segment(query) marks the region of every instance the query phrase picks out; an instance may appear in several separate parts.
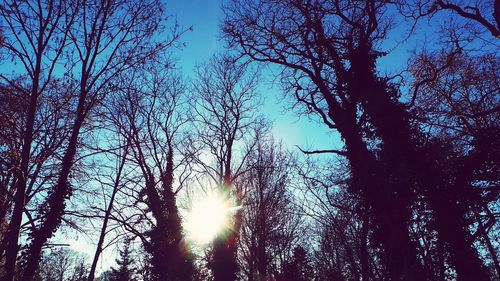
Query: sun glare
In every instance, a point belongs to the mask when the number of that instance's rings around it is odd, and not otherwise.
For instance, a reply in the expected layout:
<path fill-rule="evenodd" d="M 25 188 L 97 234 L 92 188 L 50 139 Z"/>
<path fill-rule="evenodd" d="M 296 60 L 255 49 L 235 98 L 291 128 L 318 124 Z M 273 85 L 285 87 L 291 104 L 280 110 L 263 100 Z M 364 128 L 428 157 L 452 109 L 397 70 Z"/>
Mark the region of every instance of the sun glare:
<path fill-rule="evenodd" d="M 221 234 L 230 227 L 231 219 L 231 215 L 235 207 L 234 208 L 229 200 L 224 198 L 219 193 L 215 192 L 193 202 L 191 209 L 187 214 L 185 224 L 186 233 L 189 239 L 199 244 L 206 244 L 212 241 L 216 236 Z"/>

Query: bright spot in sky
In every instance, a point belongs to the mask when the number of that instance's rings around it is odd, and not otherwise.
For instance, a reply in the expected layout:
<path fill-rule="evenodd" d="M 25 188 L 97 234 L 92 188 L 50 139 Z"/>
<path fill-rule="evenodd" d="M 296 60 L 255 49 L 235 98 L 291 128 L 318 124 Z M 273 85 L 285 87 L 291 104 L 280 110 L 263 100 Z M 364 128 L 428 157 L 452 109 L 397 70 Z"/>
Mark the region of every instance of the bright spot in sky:
<path fill-rule="evenodd" d="M 232 205 L 230 201 L 222 196 L 218 192 L 214 192 L 192 203 L 191 210 L 187 213 L 184 227 L 187 233 L 188 238 L 199 244 L 206 244 L 212 241 L 217 236 L 229 228 L 232 222 L 231 218 L 233 213 L 236 208 Z"/>

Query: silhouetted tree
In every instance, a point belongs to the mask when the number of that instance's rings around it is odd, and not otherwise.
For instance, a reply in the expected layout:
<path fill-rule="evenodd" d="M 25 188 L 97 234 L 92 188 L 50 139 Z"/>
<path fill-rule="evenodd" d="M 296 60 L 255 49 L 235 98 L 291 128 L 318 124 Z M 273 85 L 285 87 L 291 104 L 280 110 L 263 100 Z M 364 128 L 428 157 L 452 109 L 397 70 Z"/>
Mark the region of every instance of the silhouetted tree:
<path fill-rule="evenodd" d="M 208 150 L 210 155 L 215 158 L 213 165 L 200 161 L 201 166 L 210 178 L 215 182 L 223 197 L 228 198 L 235 198 L 236 205 L 240 203 L 240 197 L 241 193 L 236 182 L 238 178 L 244 171 L 243 166 L 249 153 L 238 156 L 236 153 L 238 146 L 245 137 L 249 137 L 254 130 L 260 130 L 264 128 L 259 118 L 255 113 L 259 100 L 256 94 L 257 81 L 258 77 L 257 72 L 248 69 L 247 65 L 237 63 L 234 58 L 226 54 L 213 56 L 209 62 L 199 65 L 196 69 L 196 79 L 193 83 L 193 91 L 196 97 L 194 101 L 194 114 L 195 126 L 199 126 L 198 135 L 199 140 Z M 236 256 L 241 216 L 237 210 L 232 219 L 233 225 L 228 228 L 229 234 L 217 238 L 214 242 L 210 265 L 215 281 L 236 280 L 238 271 Z"/>
<path fill-rule="evenodd" d="M 363 96 L 359 89 L 366 86 L 362 79 L 351 75 L 357 73 L 355 69 L 355 61 L 363 61 L 356 53 L 358 45 L 363 39 L 378 40 L 384 38 L 388 27 L 386 23 L 377 21 L 377 12 L 382 4 L 372 1 L 354 7 L 346 1 L 333 1 L 332 3 L 292 1 L 280 3 L 269 1 L 234 1 L 226 7 L 226 18 L 224 26 L 224 32 L 231 46 L 238 47 L 242 54 L 253 60 L 282 66 L 282 81 L 284 89 L 292 94 L 296 101 L 304 106 L 304 111 L 309 114 L 315 114 L 330 128 L 339 131 L 345 143 L 345 151 L 336 150 L 316 151 L 316 153 L 335 153 L 345 156 L 349 159 L 353 183 L 349 186 L 354 190 L 360 192 L 373 210 L 379 234 L 378 237 L 386 252 L 385 258 L 390 275 L 394 279 L 407 278 L 411 280 L 422 280 L 423 271 L 416 254 L 415 243 L 411 241 L 408 226 L 410 215 L 409 204 L 412 197 L 412 192 L 406 179 L 392 177 L 395 172 L 384 167 L 367 145 L 367 138 L 371 132 L 367 123 L 367 113 L 360 108 Z M 370 71 L 374 70 L 364 68 L 359 71 Z"/>
<path fill-rule="evenodd" d="M 120 258 L 116 260 L 118 267 L 117 269 L 113 268 L 112 269 L 109 277 L 111 281 L 132 281 L 136 280 L 135 277 L 135 273 L 134 262 L 131 255 L 130 248 L 130 239 L 126 238 L 123 247 L 120 251 Z"/>
<path fill-rule="evenodd" d="M 71 196 L 73 189 L 70 181 L 70 177 L 79 145 L 81 129 L 112 87 L 110 81 L 119 74 L 144 62 L 171 45 L 177 39 L 178 34 L 174 33 L 170 41 L 161 41 L 153 43 L 155 34 L 161 30 L 164 19 L 162 4 L 158 1 L 153 0 L 136 5 L 134 1 L 124 1 L 116 2 L 112 1 L 96 2 L 71 3 L 78 6 L 73 8 L 78 12 L 75 17 L 75 21 L 79 24 L 72 25 L 68 32 L 70 41 L 68 47 L 72 49 L 71 56 L 68 60 L 68 73 L 77 80 L 75 88 L 73 92 L 76 96 L 75 114 L 66 148 L 61 160 L 59 173 L 56 181 L 45 201 L 41 206 L 37 218 L 39 225 L 31 231 L 29 242 L 23 255 L 23 280 L 31 280 L 38 264 L 42 247 L 59 227 L 65 208 L 67 199 Z"/>
<path fill-rule="evenodd" d="M 492 36 L 497 39 L 500 38 L 500 3 L 497 1 L 471 1 L 467 2 L 454 0 L 438 0 L 432 1 L 413 0 L 409 1 L 397 1 L 398 6 L 401 10 L 403 15 L 414 20 L 418 20 L 427 17 L 432 17 L 436 15 L 441 16 L 452 16 L 456 24 L 459 29 L 466 28 L 468 34 L 462 34 L 469 38 L 487 36 Z"/>
<path fill-rule="evenodd" d="M 88 265 L 86 262 L 86 257 L 79 253 L 69 249 L 63 248 L 57 248 L 55 249 L 45 250 L 41 261 L 41 265 L 36 277 L 35 280 L 46 281 L 85 281 L 88 269 Z"/>
<path fill-rule="evenodd" d="M 267 135 L 259 134 L 255 136 L 256 145 L 251 148 L 245 168 L 247 172 L 241 177 L 240 182 L 245 188 L 242 203 L 242 224 L 241 228 L 239 254 L 242 271 L 248 280 L 266 280 L 271 278 L 274 269 L 282 266 L 283 262 L 290 258 L 291 249 L 303 235 L 302 218 L 294 204 L 294 197 L 291 191 L 293 176 L 291 172 L 295 169 L 296 159 L 290 152 L 286 151 L 282 144 L 277 142 Z"/>
<path fill-rule="evenodd" d="M 21 128 L 20 159 L 16 166 L 14 178 L 12 183 L 15 191 L 12 214 L 5 239 L 5 253 L 6 261 L 5 265 L 6 273 L 2 280 L 13 280 L 15 274 L 17 254 L 19 249 L 18 242 L 22 220 L 22 216 L 25 206 L 27 184 L 29 180 L 29 171 L 35 133 L 36 118 L 41 97 L 53 78 L 55 68 L 66 45 L 69 34 L 69 29 L 74 22 L 76 7 L 64 1 L 40 1 L 36 4 L 29 1 L 6 1 L 1 4 L 0 8 L 2 20 L 2 29 L 9 30 L 9 34 L 2 43 L 2 48 L 22 66 L 27 82 L 26 90 L 22 90 L 25 107 L 23 117 L 24 121 Z M 1 76 L 10 86 L 19 89 L 25 88 L 10 77 L 3 75 Z"/>
<path fill-rule="evenodd" d="M 435 152 L 434 157 L 443 171 L 447 182 L 453 189 L 449 195 L 463 214 L 466 227 L 477 227 L 477 231 L 469 238 L 469 245 L 482 236 L 484 240 L 485 252 L 489 252 L 489 260 L 499 273 L 498 260 L 491 244 L 486 225 L 494 225 L 496 220 L 494 216 L 495 208 L 491 205 L 497 192 L 500 170 L 497 161 L 493 160 L 500 156 L 497 142 L 500 131 L 498 124 L 499 114 L 496 100 L 498 83 L 497 79 L 498 73 L 496 60 L 493 55 L 487 54 L 471 57 L 465 54 L 458 55 L 450 62 L 448 67 L 437 73 L 433 73 L 436 68 L 436 64 L 446 59 L 443 53 L 422 53 L 417 56 L 410 67 L 415 78 L 415 98 L 412 113 L 428 133 L 432 147 Z M 428 76 L 433 76 L 434 79 L 425 81 Z"/>
<path fill-rule="evenodd" d="M 316 243 L 311 248 L 311 255 L 316 271 L 315 275 L 318 280 L 382 280 L 386 277 L 384 265 L 380 261 L 381 255 L 379 247 L 373 235 L 377 227 L 372 225 L 373 215 L 360 195 L 349 191 L 351 182 L 348 161 L 342 158 L 337 158 L 325 161 L 316 158 L 308 159 L 300 163 L 297 173 L 302 182 L 298 190 L 303 190 L 305 201 L 301 205 L 301 209 L 313 219 L 311 234 L 318 238 Z M 338 168 L 334 170 L 330 169 L 332 165 Z"/>
<path fill-rule="evenodd" d="M 104 241 L 106 237 L 107 232 L 108 224 L 112 215 L 113 210 L 116 197 L 118 193 L 122 186 L 121 180 L 123 180 L 123 174 L 125 165 L 130 148 L 130 144 L 129 140 L 125 140 L 123 146 L 119 151 L 120 153 L 116 157 L 117 164 L 116 169 L 116 173 L 114 179 L 113 179 L 111 195 L 109 200 L 107 203 L 107 207 L 105 212 L 101 229 L 95 252 L 87 280 L 92 281 L 94 280 L 95 273 L 98 261 L 104 247 Z M 129 246 L 126 244 L 127 248 Z"/>
<path fill-rule="evenodd" d="M 303 247 L 299 245 L 293 249 L 293 255 L 291 259 L 284 264 L 283 268 L 283 272 L 278 274 L 276 280 L 281 281 L 289 280 L 304 281 L 309 280 L 313 280 L 314 274 L 313 268 L 307 250 Z"/>
<path fill-rule="evenodd" d="M 459 280 L 488 280 L 487 275 L 475 249 L 470 243 L 470 235 L 463 212 L 455 203 L 454 196 L 449 196 L 453 185 L 443 181 L 442 169 L 435 162 L 429 149 L 424 146 L 421 131 L 412 124 L 409 112 L 399 100 L 399 89 L 390 79 L 377 73 L 376 62 L 384 53 L 378 46 L 388 36 L 389 18 L 394 17 L 387 3 L 380 1 L 370 1 L 357 5 L 346 1 L 316 2 L 288 1 L 284 4 L 267 1 L 234 1 L 226 10 L 225 33 L 231 46 L 238 46 L 241 53 L 252 60 L 277 64 L 283 67 L 282 78 L 286 90 L 293 93 L 296 100 L 306 106 L 306 112 L 318 114 L 326 125 L 339 131 L 345 143 L 346 152 L 324 151 L 346 155 L 350 162 L 353 183 L 350 188 L 358 188 L 373 212 L 378 230 L 375 234 L 385 252 L 384 257 L 391 279 L 409 279 L 420 280 L 425 278 L 421 262 L 417 257 L 416 244 L 412 239 L 408 229 L 411 224 L 411 205 L 417 192 L 425 197 L 433 213 L 433 225 L 439 234 L 439 238 L 447 243 Z M 376 149 L 370 152 L 365 143 L 371 137 L 378 141 Z M 451 51 L 448 58 L 453 59 L 455 52 Z"/>
<path fill-rule="evenodd" d="M 11 193 L 12 188 L 15 178 L 14 172 L 12 168 L 18 166 L 19 160 L 19 153 L 16 153 L 22 138 L 20 132 L 23 124 L 17 120 L 22 120 L 25 114 L 24 105 L 21 93 L 13 87 L 2 85 L 0 89 L 0 160 L 0 219 L 2 223 L 1 239 L 2 243 L 1 251 L 3 252 L 5 243 L 4 236 L 9 225 L 8 217 L 7 216 L 13 204 L 13 197 Z"/>
<path fill-rule="evenodd" d="M 142 218 L 149 223 L 148 228 L 144 235 L 147 239 L 143 240 L 145 250 L 150 254 L 151 274 L 151 280 L 190 280 L 192 273 L 192 263 L 183 242 L 181 221 L 176 203 L 176 196 L 183 186 L 186 178 L 190 173 L 190 162 L 189 155 L 182 153 L 186 138 L 182 131 L 184 127 L 189 120 L 186 111 L 185 88 L 179 75 L 168 69 L 168 64 L 163 64 L 163 68 L 152 68 L 149 63 L 144 69 L 138 68 L 133 72 L 132 77 L 122 76 L 121 88 L 109 99 L 113 101 L 113 111 L 111 116 L 118 132 L 124 136 L 130 143 L 133 166 L 137 171 L 136 178 L 130 179 L 140 188 L 134 205 L 145 204 L 141 212 L 150 213 L 154 221 L 146 216 Z"/>

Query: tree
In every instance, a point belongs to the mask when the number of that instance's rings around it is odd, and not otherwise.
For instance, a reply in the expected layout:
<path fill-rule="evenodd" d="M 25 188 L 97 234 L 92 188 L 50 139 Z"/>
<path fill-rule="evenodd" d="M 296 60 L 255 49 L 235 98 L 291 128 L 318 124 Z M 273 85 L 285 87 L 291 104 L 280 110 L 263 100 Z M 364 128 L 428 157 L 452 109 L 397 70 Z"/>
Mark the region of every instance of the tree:
<path fill-rule="evenodd" d="M 18 166 L 19 160 L 19 154 L 16 148 L 19 147 L 19 141 L 22 140 L 20 131 L 23 126 L 14 120 L 22 120 L 24 115 L 24 106 L 22 96 L 14 87 L 2 86 L 0 90 L 0 128 L 2 128 L 0 135 L 0 148 L 1 160 L 0 165 L 1 169 L 0 184 L 0 199 L 1 205 L 0 214 L 0 218 L 3 224 L 1 233 L 2 235 L 2 246 L 0 249 L 4 250 L 3 246 L 6 241 L 3 237 L 9 224 L 7 216 L 14 200 L 11 191 L 15 176 L 12 167 Z"/>
<path fill-rule="evenodd" d="M 295 170 L 296 158 L 280 144 L 267 135 L 255 135 L 256 143 L 249 153 L 248 160 L 245 166 L 246 173 L 241 177 L 240 182 L 245 188 L 242 199 L 242 223 L 239 242 L 239 254 L 242 271 L 245 275 L 247 280 L 267 280 L 272 276 L 276 268 L 281 268 L 286 260 L 290 258 L 291 250 L 301 237 L 301 225 L 303 221 L 294 203 L 294 197 L 290 189 L 293 179 L 291 172 Z"/>
<path fill-rule="evenodd" d="M 354 5 L 348 1 L 314 2 L 288 1 L 286 6 L 269 1 L 260 1 L 256 4 L 250 1 L 236 1 L 226 9 L 225 33 L 231 46 L 238 46 L 241 54 L 255 61 L 278 64 L 283 67 L 282 78 L 286 90 L 292 93 L 297 102 L 306 105 L 306 112 L 318 114 L 322 121 L 331 128 L 338 130 L 344 139 L 346 151 L 324 151 L 346 155 L 350 162 L 352 177 L 364 197 L 374 214 L 378 228 L 376 236 L 383 246 L 385 263 L 392 279 L 424 279 L 424 272 L 416 252 L 416 243 L 411 240 L 409 229 L 411 218 L 411 204 L 417 194 L 425 196 L 433 213 L 434 225 L 442 240 L 448 244 L 460 280 L 487 280 L 487 275 L 475 249 L 468 243 L 470 234 L 464 219 L 464 212 L 455 205 L 449 189 L 454 187 L 440 180 L 445 178 L 440 167 L 436 165 L 429 149 L 423 143 L 421 131 L 412 124 L 410 114 L 400 101 L 398 85 L 377 72 L 376 61 L 385 53 L 377 47 L 387 37 L 390 19 L 394 16 L 384 1 L 368 1 L 364 4 Z M 375 149 L 368 149 L 365 142 L 371 139 L 377 141 Z M 381 185 L 373 184 L 385 182 Z"/>
<path fill-rule="evenodd" d="M 360 195 L 349 191 L 352 181 L 348 163 L 342 156 L 332 159 L 307 158 L 300 163 L 297 173 L 301 183 L 297 191 L 303 192 L 303 202 L 300 209 L 312 219 L 311 236 L 316 237 L 315 242 L 311 249 L 311 257 L 316 271 L 315 275 L 318 280 L 381 280 L 386 278 L 384 265 L 381 261 L 381 252 L 374 235 L 377 229 L 372 224 L 374 217 L 369 207 Z M 332 171 L 331 166 L 338 167 Z"/>
<path fill-rule="evenodd" d="M 38 1 L 37 5 L 28 1 L 6 1 L 0 7 L 2 19 L 7 24 L 1 28 L 10 31 L 12 35 L 2 39 L 2 46 L 16 61 L 22 65 L 27 76 L 29 90 L 25 91 L 26 103 L 25 121 L 22 128 L 21 156 L 17 164 L 18 168 L 12 183 L 15 187 L 14 204 L 13 212 L 5 239 L 5 248 L 6 262 L 5 267 L 7 272 L 3 280 L 13 280 L 15 273 L 17 255 L 19 250 L 18 242 L 24 209 L 29 172 L 36 118 L 39 107 L 39 100 L 52 80 L 55 67 L 66 45 L 69 34 L 69 29 L 73 23 L 76 9 L 78 5 L 70 5 L 65 1 L 50 1 Z M 19 88 L 12 79 L 1 74 L 1 78 L 15 88 Z"/>
<path fill-rule="evenodd" d="M 136 280 L 134 276 L 135 276 L 135 270 L 134 268 L 130 250 L 130 239 L 126 238 L 124 244 L 123 249 L 120 250 L 120 258 L 116 260 L 119 269 L 111 268 L 111 272 L 109 277 L 111 281 L 132 281 Z"/>
<path fill-rule="evenodd" d="M 44 251 L 39 272 L 38 273 L 38 280 L 43 281 L 51 281 L 55 280 L 62 281 L 82 281 L 86 279 L 87 270 L 86 257 L 80 253 L 64 248 L 57 248 Z"/>
<path fill-rule="evenodd" d="M 145 204 L 141 211 L 146 215 L 141 217 L 149 224 L 143 240 L 145 250 L 150 254 L 151 274 L 152 280 L 191 280 L 193 263 L 184 248 L 180 216 L 176 203 L 176 195 L 184 186 L 184 182 L 189 174 L 190 162 L 189 153 L 184 154 L 183 148 L 186 139 L 182 131 L 189 121 L 186 111 L 185 88 L 180 77 L 163 61 L 162 68 L 153 68 L 151 63 L 142 68 L 136 68 L 131 76 L 120 76 L 122 87 L 110 99 L 111 118 L 117 132 L 130 142 L 131 166 L 139 173 L 133 173 L 130 182 L 135 183 L 139 189 L 134 206 Z M 153 220 L 148 217 L 149 212 L 152 216 Z"/>
<path fill-rule="evenodd" d="M 107 208 L 105 212 L 101 229 L 94 257 L 91 266 L 87 280 L 92 281 L 94 280 L 95 272 L 99 258 L 100 254 L 102 253 L 104 241 L 107 233 L 108 224 L 110 220 L 112 214 L 116 196 L 122 185 L 121 181 L 123 177 L 122 175 L 129 151 L 130 142 L 127 140 L 123 147 L 118 151 L 122 152 L 116 157 L 117 165 L 115 178 L 113 179 L 112 190 L 110 198 L 107 204 Z M 127 250 L 128 252 L 128 244 L 126 244 Z"/>
<path fill-rule="evenodd" d="M 449 0 L 443 0 L 427 1 L 415 0 L 413 1 L 401 1 L 399 6 L 404 15 L 409 18 L 417 20 L 424 17 L 433 16 L 437 14 L 443 14 L 450 15 L 460 24 L 460 29 L 464 28 L 468 30 L 467 37 L 480 37 L 481 35 L 492 36 L 497 39 L 500 38 L 500 4 L 496 1 L 472 1 L 465 3 L 463 1 Z"/>
<path fill-rule="evenodd" d="M 414 116 L 427 131 L 432 144 L 438 149 L 440 157 L 436 157 L 446 173 L 447 179 L 453 187 L 453 197 L 462 210 L 469 226 L 494 224 L 494 208 L 492 204 L 492 194 L 496 193 L 499 171 L 498 164 L 493 159 L 497 158 L 499 154 L 497 141 L 499 132 L 498 123 L 498 106 L 495 101 L 497 82 L 496 60 L 492 54 L 486 53 L 476 56 L 471 56 L 467 54 L 460 54 L 454 57 L 447 68 L 434 75 L 434 79 L 428 80 L 424 83 L 419 82 L 430 76 L 436 64 L 445 60 L 446 56 L 440 52 L 430 53 L 424 53 L 417 54 L 410 68 L 415 78 L 415 101 L 411 109 Z M 481 236 L 485 239 L 484 246 L 484 251 L 489 253 L 490 259 L 497 272 L 500 272 L 494 248 L 489 242 L 487 228 L 479 227 L 475 233 L 470 236 L 470 243 Z M 475 190 L 479 188 L 481 192 Z"/>
<path fill-rule="evenodd" d="M 353 66 L 358 59 L 357 51 L 362 47 L 360 41 L 365 39 L 378 40 L 386 36 L 387 24 L 374 22 L 381 4 L 371 1 L 360 6 L 352 6 L 346 1 L 333 1 L 332 3 L 292 1 L 277 4 L 273 1 L 234 1 L 226 7 L 226 19 L 224 25 L 224 32 L 231 46 L 239 48 L 241 54 L 252 60 L 267 63 L 272 63 L 282 67 L 282 83 L 285 90 L 291 93 L 298 105 L 302 105 L 306 114 L 316 114 L 329 128 L 337 130 L 341 135 L 345 144 L 345 151 L 336 150 L 318 151 L 323 153 L 332 152 L 345 156 L 349 159 L 353 183 L 350 188 L 361 193 L 367 202 L 373 209 L 381 243 L 386 252 L 385 259 L 393 279 L 412 279 L 419 280 L 423 278 L 423 271 L 416 255 L 415 244 L 411 241 L 408 226 L 410 215 L 409 204 L 412 197 L 412 190 L 399 187 L 411 185 L 406 182 L 393 182 L 392 171 L 385 168 L 374 152 L 369 149 L 366 142 L 371 133 L 365 110 L 361 110 L 362 98 L 360 88 L 365 86 L 360 77 L 353 78 L 349 75 L 357 73 Z"/>
<path fill-rule="evenodd" d="M 284 266 L 284 272 L 278 275 L 277 280 L 281 281 L 282 280 L 292 280 L 301 281 L 312 280 L 314 275 L 313 269 L 307 252 L 303 247 L 299 245 L 293 249 L 293 255 L 291 260 L 287 262 Z"/>
<path fill-rule="evenodd" d="M 137 6 L 134 1 L 125 1 L 85 2 L 76 9 L 78 13 L 75 19 L 79 24 L 72 25 L 68 32 L 72 50 L 71 56 L 68 60 L 68 71 L 69 77 L 77 77 L 76 86 L 73 90 L 77 100 L 74 117 L 66 148 L 60 163 L 60 168 L 57 179 L 45 201 L 41 206 L 38 215 L 39 226 L 33 229 L 30 235 L 29 243 L 23 255 L 23 280 L 31 280 L 37 267 L 42 247 L 59 227 L 65 208 L 66 199 L 71 196 L 73 189 L 70 181 L 70 177 L 79 145 L 81 129 L 109 91 L 111 87 L 110 81 L 119 74 L 148 60 L 160 51 L 169 47 L 178 37 L 177 33 L 173 34 L 172 41 L 152 43 L 154 34 L 159 31 L 160 25 L 164 21 L 162 5 L 159 1 L 152 0 Z"/>
<path fill-rule="evenodd" d="M 208 150 L 210 155 L 214 157 L 213 165 L 200 161 L 203 170 L 215 183 L 224 198 L 235 198 L 237 206 L 240 202 L 241 191 L 238 187 L 237 180 L 244 171 L 243 167 L 249 153 L 245 153 L 239 157 L 236 153 L 239 143 L 253 131 L 261 130 L 264 128 L 258 116 L 255 116 L 256 107 L 259 101 L 256 94 L 257 81 L 258 77 L 257 72 L 249 70 L 246 64 L 239 64 L 227 54 L 213 56 L 209 62 L 198 66 L 195 71 L 196 79 L 193 83 L 192 90 L 196 97 L 193 102 L 195 126 L 199 124 L 198 135 L 199 140 Z M 233 222 L 233 226 L 229 228 L 231 233 L 215 240 L 213 247 L 213 255 L 211 263 L 211 267 L 215 281 L 230 280 L 236 280 L 238 269 L 236 260 L 238 239 L 241 220 L 241 216 L 237 210 Z"/>

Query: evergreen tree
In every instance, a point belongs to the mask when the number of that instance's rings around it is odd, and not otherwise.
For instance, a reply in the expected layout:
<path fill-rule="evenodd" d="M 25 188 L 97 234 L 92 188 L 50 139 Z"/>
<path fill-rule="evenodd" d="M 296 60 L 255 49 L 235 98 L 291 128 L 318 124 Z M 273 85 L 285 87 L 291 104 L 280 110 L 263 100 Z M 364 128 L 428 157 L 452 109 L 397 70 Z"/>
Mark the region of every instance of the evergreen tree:
<path fill-rule="evenodd" d="M 133 261 L 131 257 L 130 246 L 130 239 L 126 239 L 124 245 L 124 249 L 120 251 L 120 258 L 116 260 L 118 265 L 118 269 L 113 268 L 111 269 L 110 280 L 113 281 L 131 281 L 135 280 L 134 276 L 135 274 L 135 270 L 133 265 Z"/>

